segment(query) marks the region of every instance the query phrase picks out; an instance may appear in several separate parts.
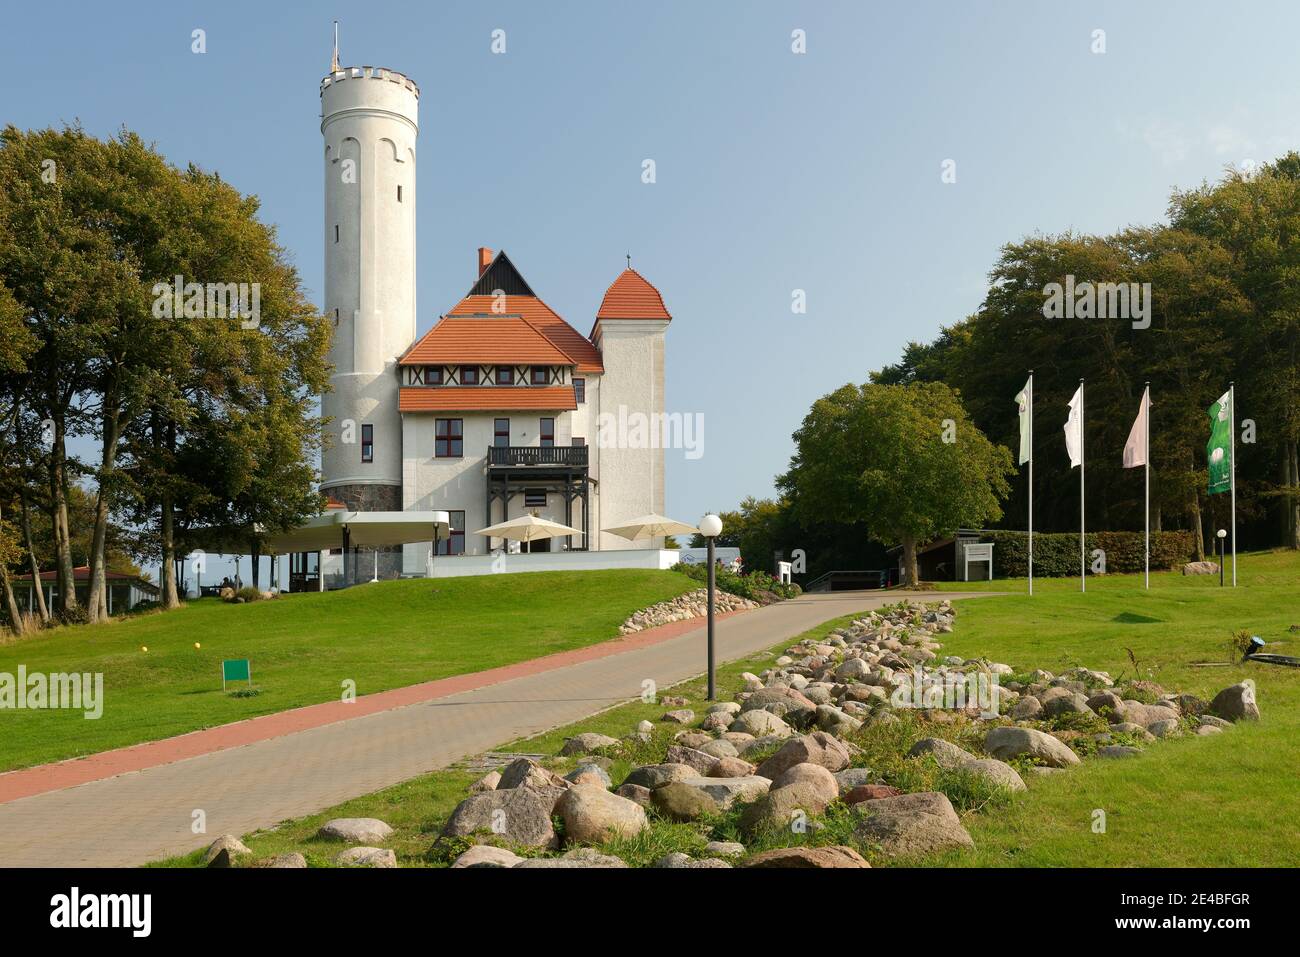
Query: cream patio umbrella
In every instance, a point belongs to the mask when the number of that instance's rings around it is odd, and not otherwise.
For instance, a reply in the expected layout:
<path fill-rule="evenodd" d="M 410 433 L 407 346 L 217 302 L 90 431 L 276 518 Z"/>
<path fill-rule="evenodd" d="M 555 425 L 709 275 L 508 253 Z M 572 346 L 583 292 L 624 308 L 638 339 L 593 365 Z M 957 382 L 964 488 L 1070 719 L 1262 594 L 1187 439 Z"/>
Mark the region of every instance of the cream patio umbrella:
<path fill-rule="evenodd" d="M 529 543 L 535 540 L 546 538 L 557 538 L 583 534 L 582 530 L 530 514 L 526 514 L 517 518 L 502 522 L 477 531 L 475 534 L 502 538 Z"/>
<path fill-rule="evenodd" d="M 700 533 L 700 528 L 657 514 L 649 514 L 631 520 L 621 525 L 606 528 L 602 531 L 633 541 L 640 539 L 674 535 L 696 534 Z"/>

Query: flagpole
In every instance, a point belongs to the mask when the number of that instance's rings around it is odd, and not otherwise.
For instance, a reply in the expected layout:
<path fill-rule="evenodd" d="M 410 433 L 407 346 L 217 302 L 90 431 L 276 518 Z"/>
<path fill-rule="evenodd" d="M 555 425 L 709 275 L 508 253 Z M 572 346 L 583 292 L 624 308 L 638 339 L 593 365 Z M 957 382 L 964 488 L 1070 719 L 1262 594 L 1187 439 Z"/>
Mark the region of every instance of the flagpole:
<path fill-rule="evenodd" d="M 1235 498 L 1235 437 L 1236 433 L 1235 382 L 1230 382 L 1229 396 L 1230 424 L 1231 428 L 1230 441 L 1231 456 L 1230 461 L 1230 477 L 1233 573 L 1233 586 L 1237 587 L 1237 558 L 1236 535 Z"/>
<path fill-rule="evenodd" d="M 1145 510 L 1144 571 L 1144 587 L 1149 590 L 1150 518 L 1150 450 L 1149 446 L 1150 426 L 1150 408 L 1149 381 L 1147 381 L 1143 399 L 1144 433 Z"/>
<path fill-rule="evenodd" d="M 1086 592 L 1085 524 L 1086 520 L 1085 499 L 1084 464 L 1084 379 L 1081 377 L 1079 391 L 1079 446 L 1080 468 L 1080 514 L 1081 518 L 1080 531 L 1081 592 Z"/>
<path fill-rule="evenodd" d="M 1029 431 L 1028 479 L 1029 483 L 1028 505 L 1028 595 L 1033 596 L 1033 490 L 1034 486 L 1033 477 L 1033 419 L 1034 397 L 1034 381 L 1033 370 L 1030 370 L 1029 379 L 1028 411 Z"/>

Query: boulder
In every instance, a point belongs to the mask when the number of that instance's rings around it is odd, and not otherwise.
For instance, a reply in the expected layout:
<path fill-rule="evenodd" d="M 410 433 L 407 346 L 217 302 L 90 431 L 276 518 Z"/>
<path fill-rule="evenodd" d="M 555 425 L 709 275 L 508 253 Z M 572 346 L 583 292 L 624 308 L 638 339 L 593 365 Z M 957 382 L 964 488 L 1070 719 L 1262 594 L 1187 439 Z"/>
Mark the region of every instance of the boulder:
<path fill-rule="evenodd" d="M 259 860 L 251 866 L 258 868 L 283 869 L 299 869 L 308 867 L 305 856 L 297 852 L 290 852 Z"/>
<path fill-rule="evenodd" d="M 645 810 L 637 803 L 600 788 L 585 786 L 575 786 L 566 791 L 554 807 L 564 822 L 566 840 L 582 843 L 601 843 L 616 837 L 634 837 L 648 825 Z"/>
<path fill-rule="evenodd" d="M 795 847 L 774 849 L 754 855 L 742 863 L 743 868 L 867 868 L 871 865 L 853 848 L 841 845 L 819 847 Z"/>
<path fill-rule="evenodd" d="M 739 754 L 738 748 L 730 740 L 714 739 L 700 746 L 697 750 L 705 754 L 718 759 L 727 758 L 736 758 Z"/>
<path fill-rule="evenodd" d="M 850 764 L 851 756 L 846 746 L 827 732 L 819 731 L 786 742 L 776 753 L 760 764 L 755 773 L 774 780 L 791 767 L 797 764 L 809 763 L 818 765 L 832 772 L 842 770 Z"/>
<path fill-rule="evenodd" d="M 726 861 L 715 858 L 692 859 L 689 855 L 681 852 L 672 852 L 654 862 L 653 867 L 658 868 L 681 869 L 728 869 L 733 866 Z"/>
<path fill-rule="evenodd" d="M 841 800 L 846 804 L 857 804 L 866 801 L 898 796 L 904 792 L 890 785 L 868 783 L 854 787 L 846 793 L 842 795 Z"/>
<path fill-rule="evenodd" d="M 1133 699 L 1125 699 L 1118 711 L 1109 715 L 1108 720 L 1112 723 L 1127 723 L 1136 724 L 1148 729 L 1153 723 L 1165 720 L 1175 715 L 1171 708 L 1157 705 L 1147 705 Z"/>
<path fill-rule="evenodd" d="M 719 759 L 717 763 L 709 773 L 708 777 L 723 778 L 749 777 L 755 773 L 755 766 L 737 757 L 725 757 Z"/>
<path fill-rule="evenodd" d="M 1182 567 L 1182 573 L 1184 576 L 1193 575 L 1215 575 L 1219 573 L 1219 567 L 1218 563 L 1210 561 L 1195 561 L 1186 563 Z"/>
<path fill-rule="evenodd" d="M 1076 692 L 1068 692 L 1068 693 L 1054 697 L 1044 702 L 1044 713 L 1049 717 L 1054 717 L 1068 713 L 1091 713 L 1087 698 L 1084 694 Z"/>
<path fill-rule="evenodd" d="M 707 713 L 700 726 L 704 731 L 726 731 L 734 722 L 735 718 L 733 714 L 726 712 Z"/>
<path fill-rule="evenodd" d="M 1030 695 L 1022 698 L 1013 706 L 1010 713 L 1012 718 L 1018 720 L 1037 720 L 1043 712 L 1043 706 L 1037 697 Z"/>
<path fill-rule="evenodd" d="M 372 818 L 340 818 L 326 822 L 317 832 L 318 837 L 334 840 L 340 840 L 355 844 L 376 844 L 385 840 L 393 834 L 393 829 L 383 821 Z"/>
<path fill-rule="evenodd" d="M 233 835 L 225 834 L 213 842 L 206 850 L 203 859 L 203 864 L 208 867 L 217 868 L 227 868 L 231 866 L 237 856 L 244 855 L 251 855 L 251 850 Z"/>
<path fill-rule="evenodd" d="M 1209 707 L 1210 712 L 1215 716 L 1228 721 L 1255 720 L 1260 719 L 1260 712 L 1256 701 L 1254 685 L 1250 682 L 1243 682 L 1221 690 L 1214 698 Z"/>
<path fill-rule="evenodd" d="M 566 788 L 570 785 L 559 775 L 543 767 L 534 760 L 527 758 L 518 758 L 504 768 L 498 786 L 499 791 L 523 787 L 545 788 L 552 787 Z"/>
<path fill-rule="evenodd" d="M 390 849 L 385 849 L 363 846 L 350 848 L 342 852 L 335 857 L 335 863 L 342 866 L 381 868 L 397 868 L 396 854 Z"/>
<path fill-rule="evenodd" d="M 694 729 L 677 732 L 674 737 L 674 744 L 679 746 L 698 750 L 701 746 L 715 740 L 711 734 Z"/>
<path fill-rule="evenodd" d="M 747 806 L 742 813 L 740 823 L 743 830 L 751 834 L 766 830 L 777 830 L 790 828 L 795 821 L 822 813 L 834 798 L 828 799 L 824 788 L 814 783 L 800 782 L 781 788 L 772 790 Z"/>
<path fill-rule="evenodd" d="M 500 771 L 494 770 L 485 775 L 477 781 L 470 785 L 468 792 L 472 794 L 495 790 L 498 786 L 502 776 Z"/>
<path fill-rule="evenodd" d="M 1120 715 L 1123 708 L 1123 700 L 1113 692 L 1103 691 L 1088 698 L 1087 703 L 1088 707 L 1097 714 L 1105 716 L 1110 720 L 1115 721 L 1109 715 Z"/>
<path fill-rule="evenodd" d="M 733 857 L 743 855 L 746 849 L 743 844 L 737 842 L 715 841 L 711 841 L 704 847 L 704 853 L 716 857 Z"/>
<path fill-rule="evenodd" d="M 1115 759 L 1133 757 L 1140 755 L 1143 751 L 1136 747 L 1120 745 L 1108 745 L 1098 749 L 1096 753 L 1099 758 Z"/>
<path fill-rule="evenodd" d="M 466 837 L 482 831 L 498 835 L 513 844 L 531 847 L 549 848 L 558 846 L 558 839 L 552 824 L 551 816 L 559 797 L 568 791 L 558 788 L 517 787 L 469 796 L 455 808 L 440 833 L 447 837 Z"/>
<path fill-rule="evenodd" d="M 676 709 L 667 712 L 661 716 L 660 721 L 665 722 L 681 724 L 688 724 L 694 721 L 695 715 L 693 711 L 689 709 Z"/>
<path fill-rule="evenodd" d="M 652 793 L 650 789 L 641 785 L 624 783 L 615 790 L 615 793 L 644 807 L 649 807 Z"/>
<path fill-rule="evenodd" d="M 622 783 L 642 786 L 652 790 L 658 787 L 671 782 L 699 776 L 699 772 L 691 766 L 677 763 L 663 763 L 665 764 L 647 765 L 635 768 Z"/>
<path fill-rule="evenodd" d="M 662 815 L 672 820 L 685 822 L 716 813 L 719 809 L 714 799 L 701 790 L 681 782 L 673 782 L 655 789 L 651 793 L 651 803 Z"/>
<path fill-rule="evenodd" d="M 709 796 L 720 809 L 724 810 L 736 803 L 746 803 L 756 800 L 769 791 L 772 782 L 768 779 L 754 775 L 745 777 L 717 778 L 689 778 L 678 782 L 694 788 Z"/>
<path fill-rule="evenodd" d="M 1231 727 L 1231 722 L 1209 714 L 1200 716 L 1199 721 L 1200 725 L 1205 726 L 1212 726 L 1222 730 Z"/>
<path fill-rule="evenodd" d="M 561 756 L 585 755 L 593 753 L 605 748 L 618 745 L 617 739 L 601 734 L 593 732 L 579 734 L 566 740 L 560 751 Z"/>
<path fill-rule="evenodd" d="M 868 845 L 879 845 L 883 853 L 891 857 L 913 856 L 955 848 L 970 848 L 974 846 L 970 835 L 962 825 L 948 798 L 940 792 L 919 792 L 855 804 L 853 812 L 862 816 L 854 831 L 860 840 Z"/>
<path fill-rule="evenodd" d="M 601 766 L 593 764 L 582 764 L 567 774 L 564 779 L 572 785 L 589 785 L 608 789 L 612 783 L 608 773 Z"/>
<path fill-rule="evenodd" d="M 783 719 L 786 723 L 801 726 L 811 722 L 816 712 L 816 705 L 798 690 L 792 688 L 768 687 L 751 693 L 741 705 L 741 718 L 745 713 L 757 710 L 763 710 Z"/>
<path fill-rule="evenodd" d="M 507 849 L 485 844 L 479 844 L 471 847 L 458 857 L 451 865 L 451 869 L 460 869 L 473 867 L 496 868 L 509 868 L 515 866 L 523 859 Z"/>
<path fill-rule="evenodd" d="M 783 719 L 768 711 L 760 709 L 755 709 L 740 714 L 728 729 L 732 732 L 743 732 L 757 737 L 770 736 L 788 737 L 794 732 Z"/>
<path fill-rule="evenodd" d="M 574 868 L 626 868 L 628 865 L 618 857 L 601 853 L 593 848 L 576 848 L 557 858 L 535 858 L 525 859 L 514 865 L 515 868 L 535 869 Z"/>
<path fill-rule="evenodd" d="M 975 759 L 975 755 L 944 739 L 930 737 L 919 740 L 907 751 L 907 757 L 919 757 L 927 754 L 931 755 L 939 766 L 950 770 Z"/>
<path fill-rule="evenodd" d="M 1176 718 L 1169 718 L 1153 722 L 1146 730 L 1158 738 L 1175 737 L 1181 732 L 1181 722 Z"/>
<path fill-rule="evenodd" d="M 797 784 L 806 784 L 819 792 L 827 807 L 839 796 L 838 784 L 833 774 L 825 768 L 815 764 L 806 763 L 795 765 L 789 768 L 773 781 L 772 789 L 778 789 Z"/>
<path fill-rule="evenodd" d="M 1015 727 L 999 727 L 991 730 L 986 737 L 984 748 L 991 756 L 1003 760 L 1021 756 L 1034 758 L 1052 767 L 1064 768 L 1080 763 L 1077 755 L 1066 745 L 1055 737 L 1034 729 Z"/>
<path fill-rule="evenodd" d="M 878 776 L 869 768 L 848 768 L 834 773 L 842 796 L 857 787 L 874 783 Z"/>
<path fill-rule="evenodd" d="M 1026 790 L 1026 785 L 1017 771 L 1009 765 L 999 760 L 998 759 L 974 759 L 959 766 L 960 771 L 981 777 L 996 785 L 1004 787 L 1014 792 Z"/>
<path fill-rule="evenodd" d="M 686 765 L 692 768 L 700 775 L 708 776 L 720 759 L 690 747 L 686 747 L 679 745 L 672 745 L 667 748 L 664 758 L 664 763 Z"/>

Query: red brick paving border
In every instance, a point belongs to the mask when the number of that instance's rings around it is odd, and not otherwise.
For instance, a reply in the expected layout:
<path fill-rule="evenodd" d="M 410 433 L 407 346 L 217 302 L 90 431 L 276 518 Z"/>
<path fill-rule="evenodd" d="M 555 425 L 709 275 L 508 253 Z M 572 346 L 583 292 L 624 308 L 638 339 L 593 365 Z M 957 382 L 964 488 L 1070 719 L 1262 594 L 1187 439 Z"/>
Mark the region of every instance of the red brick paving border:
<path fill-rule="evenodd" d="M 0 803 L 62 789 L 310 729 L 439 698 L 661 643 L 703 626 L 702 617 L 668 624 L 575 649 L 492 669 L 440 679 L 358 697 L 354 702 L 332 701 L 261 716 L 167 738 L 0 774 Z M 744 613 L 745 609 L 716 615 L 716 621 Z"/>

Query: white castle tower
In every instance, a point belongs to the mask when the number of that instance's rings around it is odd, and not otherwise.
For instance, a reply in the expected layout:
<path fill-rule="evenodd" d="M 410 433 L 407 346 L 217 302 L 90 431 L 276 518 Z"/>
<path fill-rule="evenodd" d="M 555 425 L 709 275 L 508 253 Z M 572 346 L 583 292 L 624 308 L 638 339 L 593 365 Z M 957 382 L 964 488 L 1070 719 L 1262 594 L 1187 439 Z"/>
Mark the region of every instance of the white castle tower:
<path fill-rule="evenodd" d="M 402 510 L 402 435 L 396 360 L 414 341 L 416 330 L 416 152 L 419 88 L 402 73 L 370 66 L 345 68 L 338 65 L 337 24 L 332 72 L 321 81 L 321 129 L 324 140 L 325 188 L 325 309 L 334 323 L 332 392 L 322 396 L 322 415 L 331 421 L 326 428 L 330 447 L 322 451 L 322 491 L 357 511 Z"/>

